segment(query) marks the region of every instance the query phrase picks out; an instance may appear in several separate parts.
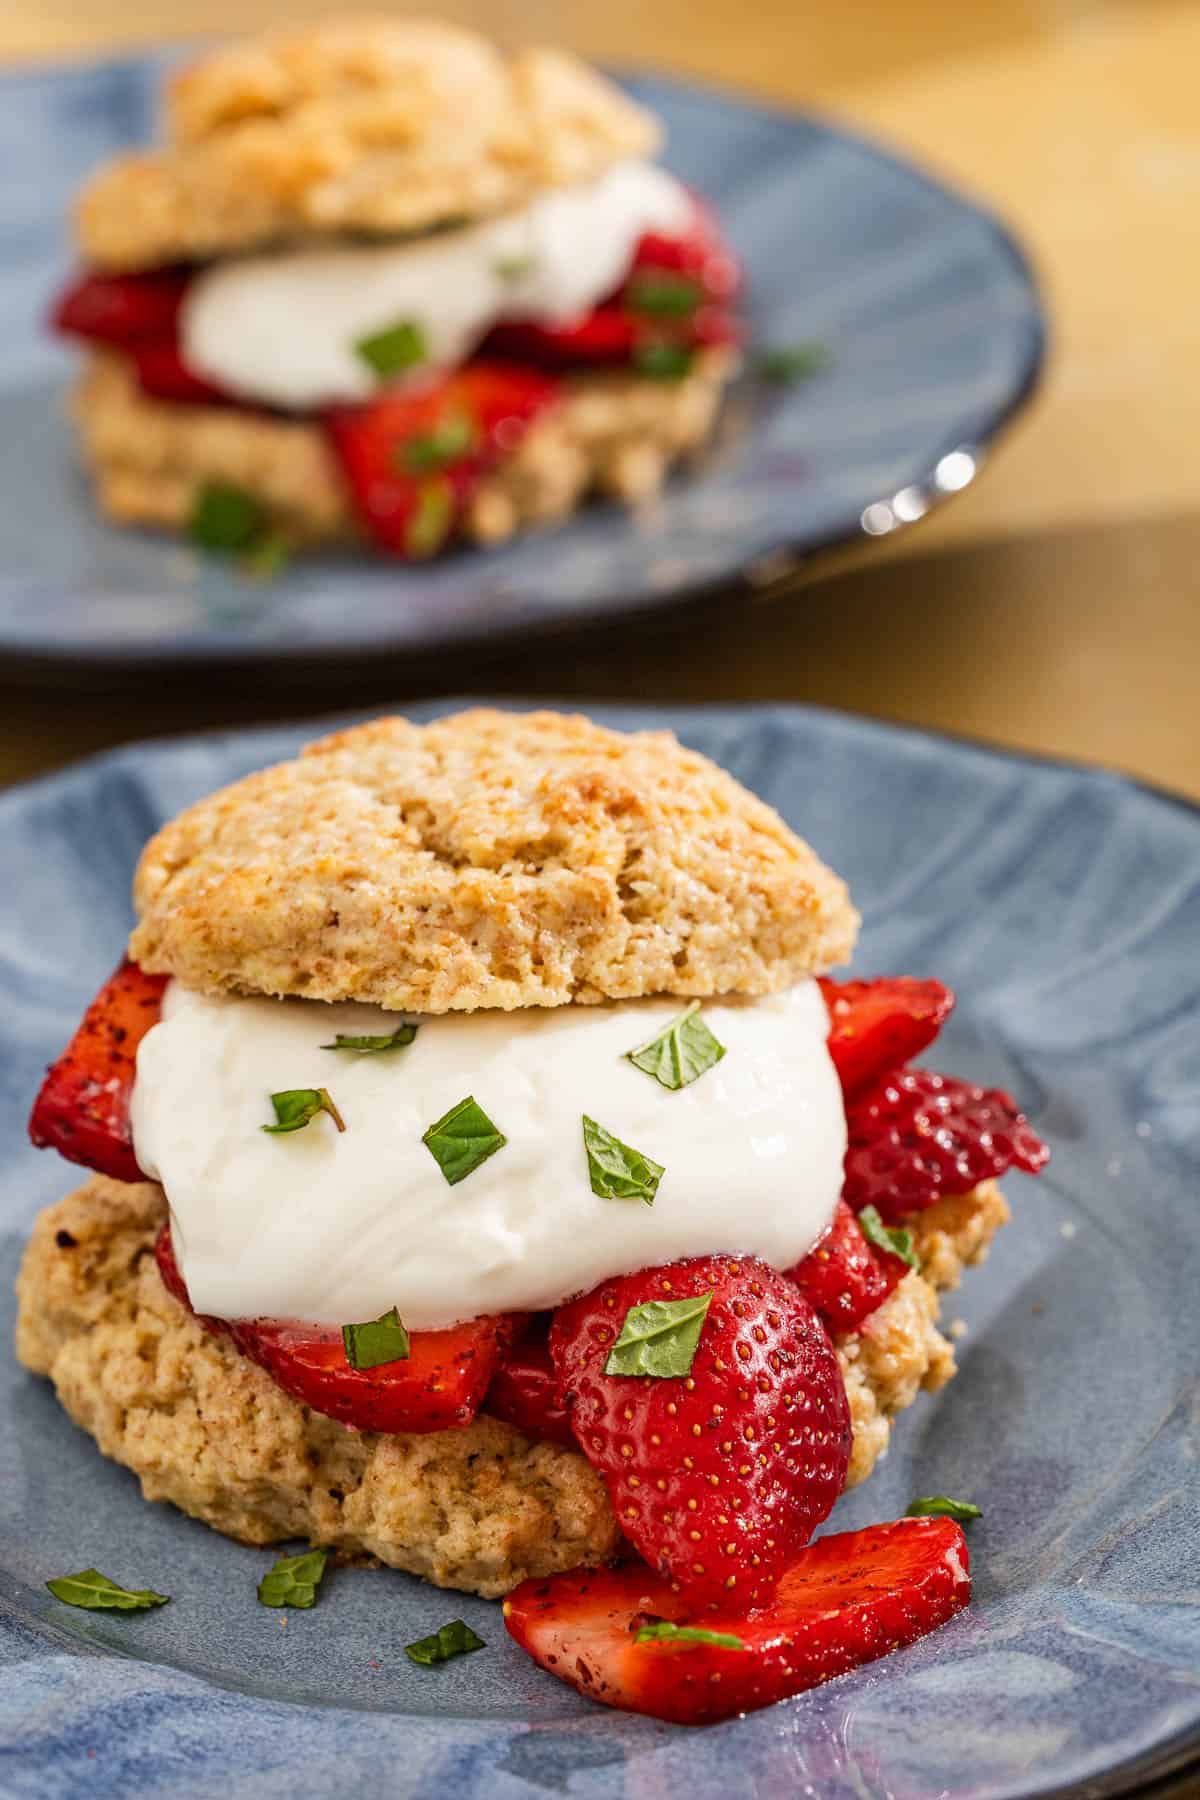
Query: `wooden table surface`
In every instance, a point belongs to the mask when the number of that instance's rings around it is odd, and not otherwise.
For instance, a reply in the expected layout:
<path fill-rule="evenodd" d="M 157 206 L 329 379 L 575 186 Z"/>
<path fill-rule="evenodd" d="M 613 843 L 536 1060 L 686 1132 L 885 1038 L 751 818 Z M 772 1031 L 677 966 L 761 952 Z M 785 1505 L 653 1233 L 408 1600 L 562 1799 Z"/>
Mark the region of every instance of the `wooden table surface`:
<path fill-rule="evenodd" d="M 402 699 L 421 691 L 482 691 L 676 699 L 804 699 L 1104 763 L 1200 798 L 1200 453 L 1197 449 L 1200 345 L 1200 116 L 1194 76 L 1200 64 L 1200 6 L 1148 0 L 782 0 L 604 0 L 469 0 L 448 10 L 509 40 L 558 39 L 599 58 L 672 67 L 833 112 L 910 150 L 1007 213 L 1032 249 L 1053 308 L 1055 343 L 1043 390 L 968 492 L 900 538 L 847 555 L 750 610 L 714 611 L 655 639 L 562 644 L 421 671 L 328 676 L 318 689 L 208 681 L 193 689 L 54 692 L 0 688 L 0 782 L 133 736 Z M 0 0 L 0 58 L 16 61 L 264 23 L 322 11 L 313 0 Z"/>

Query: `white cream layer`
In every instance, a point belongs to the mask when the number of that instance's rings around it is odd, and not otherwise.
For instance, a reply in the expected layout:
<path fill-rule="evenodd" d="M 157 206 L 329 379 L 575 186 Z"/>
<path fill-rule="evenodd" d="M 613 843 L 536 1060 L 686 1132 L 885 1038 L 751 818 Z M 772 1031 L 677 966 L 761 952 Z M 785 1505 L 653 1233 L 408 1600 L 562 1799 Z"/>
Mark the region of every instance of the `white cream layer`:
<path fill-rule="evenodd" d="M 397 1015 L 358 1005 L 203 997 L 171 983 L 162 1019 L 141 1044 L 131 1113 L 138 1161 L 167 1191 L 179 1264 L 196 1310 L 225 1318 L 273 1316 L 337 1323 L 368 1321 L 395 1305 L 409 1328 L 435 1328 L 488 1312 L 546 1309 L 610 1276 L 704 1252 L 741 1251 L 784 1269 L 803 1255 L 830 1221 L 841 1187 L 846 1131 L 840 1086 L 826 1047 L 827 1013 L 816 983 L 751 1003 L 705 1004 L 702 1016 L 728 1053 L 690 1086 L 670 1092 L 623 1057 L 680 1013 L 679 1000 L 424 1017 L 412 1046 L 380 1055 L 323 1051 L 336 1034 L 383 1034 L 396 1028 Z M 592 1194 L 580 1123 L 584 1113 L 666 1168 L 653 1205 Z M 459 1184 L 449 1187 L 421 1135 L 470 1094 L 509 1142 Z M 291 1135 L 266 1135 L 273 1090 L 326 1086 L 346 1121 L 341 1134 L 325 1114 Z"/>
<path fill-rule="evenodd" d="M 692 211 L 688 192 L 662 168 L 629 161 L 589 184 L 545 192 L 519 211 L 478 224 L 422 236 L 406 242 L 295 249 L 222 261 L 192 280 L 183 306 L 181 347 L 187 367 L 244 399 L 293 410 L 368 398 L 380 379 L 355 351 L 355 343 L 404 321 L 419 328 L 428 356 L 413 376 L 460 364 L 492 325 L 505 316 L 566 324 L 587 312 L 618 285 L 629 268 L 638 239 L 646 232 L 682 233 Z"/>

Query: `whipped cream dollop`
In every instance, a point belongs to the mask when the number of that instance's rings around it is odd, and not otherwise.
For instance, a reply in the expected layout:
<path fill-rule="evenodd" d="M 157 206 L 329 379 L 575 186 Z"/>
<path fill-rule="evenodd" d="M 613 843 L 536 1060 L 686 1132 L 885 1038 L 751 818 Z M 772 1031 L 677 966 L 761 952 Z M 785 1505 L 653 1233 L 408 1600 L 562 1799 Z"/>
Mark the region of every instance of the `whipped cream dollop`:
<path fill-rule="evenodd" d="M 368 1006 L 201 996 L 172 982 L 165 993 L 162 1018 L 140 1045 L 131 1123 L 139 1165 L 164 1185 L 171 1210 L 176 1255 L 195 1309 L 223 1318 L 273 1316 L 341 1324 L 376 1318 L 393 1306 L 411 1329 L 437 1328 L 489 1312 L 546 1309 L 610 1276 L 706 1252 L 740 1251 L 785 1269 L 801 1257 L 830 1222 L 841 1187 L 846 1131 L 841 1088 L 826 1047 L 827 1013 L 817 984 L 807 981 L 788 993 L 751 1002 L 704 1003 L 702 1017 L 727 1054 L 691 1084 L 673 1092 L 624 1058 L 680 1014 L 679 999 L 424 1017 L 410 1046 L 377 1054 L 322 1050 L 337 1035 L 385 1035 L 401 1018 Z M 592 1193 L 582 1131 L 583 1114 L 665 1168 L 652 1205 Z M 470 1094 L 508 1142 L 458 1184 L 450 1186 L 421 1136 Z M 288 1136 L 264 1134 L 274 1091 L 327 1087 L 346 1124 L 340 1134 L 326 1114 Z"/>
<path fill-rule="evenodd" d="M 413 377 L 460 364 L 500 318 L 520 318 L 561 325 L 579 318 L 618 286 L 630 267 L 637 242 L 648 230 L 678 236 L 688 225 L 693 203 L 680 182 L 658 166 L 635 161 L 618 165 L 592 183 L 543 192 L 523 208 L 492 220 L 384 244 L 296 248 L 220 261 L 190 282 L 181 314 L 181 349 L 187 367 L 246 400 L 295 410 L 366 399 L 376 390 L 380 378 L 355 350 L 356 343 L 401 323 L 417 327 L 426 355 Z"/>

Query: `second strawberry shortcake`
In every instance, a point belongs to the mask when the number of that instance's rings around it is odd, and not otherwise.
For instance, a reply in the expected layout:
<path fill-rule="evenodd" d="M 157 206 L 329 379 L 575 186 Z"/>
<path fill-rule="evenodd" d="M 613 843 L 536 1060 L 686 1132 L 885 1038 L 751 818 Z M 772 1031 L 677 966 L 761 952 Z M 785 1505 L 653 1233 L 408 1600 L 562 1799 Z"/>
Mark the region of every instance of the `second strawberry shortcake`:
<path fill-rule="evenodd" d="M 153 838 L 139 863 L 130 953 L 47 1078 L 33 1113 L 32 1136 L 97 1173 L 38 1222 L 22 1272 L 18 1351 L 106 1452 L 138 1473 L 145 1491 L 253 1544 L 297 1538 L 506 1601 L 508 1629 L 544 1666 L 604 1702 L 694 1723 L 780 1698 L 907 1642 L 951 1616 L 969 1594 L 965 1540 L 953 1519 L 913 1519 L 805 1546 L 844 1490 L 871 1472 L 898 1411 L 954 1373 L 936 1296 L 982 1255 L 1008 1211 L 995 1182 L 1011 1165 L 1036 1172 L 1046 1152 L 1008 1096 L 914 1067 L 954 1003 L 936 981 L 834 982 L 824 973 L 851 953 L 858 922 L 843 885 L 765 804 L 666 733 L 615 734 L 577 718 L 472 711 L 422 726 L 391 718 L 337 735 L 194 806 Z"/>

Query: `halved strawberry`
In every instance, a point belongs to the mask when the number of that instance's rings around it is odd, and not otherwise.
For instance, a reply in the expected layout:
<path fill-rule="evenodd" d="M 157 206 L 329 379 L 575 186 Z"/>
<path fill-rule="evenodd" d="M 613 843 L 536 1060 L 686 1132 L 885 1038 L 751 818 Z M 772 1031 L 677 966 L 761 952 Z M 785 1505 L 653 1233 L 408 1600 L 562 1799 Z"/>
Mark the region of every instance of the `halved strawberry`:
<path fill-rule="evenodd" d="M 909 1265 L 900 1256 L 876 1250 L 865 1236 L 854 1213 L 844 1200 L 839 1200 L 832 1223 L 805 1257 L 785 1273 L 812 1305 L 832 1334 L 856 1330 L 883 1302 L 908 1272 Z"/>
<path fill-rule="evenodd" d="M 856 1212 L 871 1204 L 890 1223 L 947 1195 L 964 1194 L 986 1179 L 999 1177 L 1013 1166 L 1035 1175 L 1047 1162 L 1050 1153 L 1007 1092 L 987 1089 L 926 1070 L 905 1069 L 884 1078 L 847 1103 L 848 1140 L 843 1197 Z"/>
<path fill-rule="evenodd" d="M 52 1147 L 69 1160 L 128 1183 L 144 1179 L 134 1155 L 128 1117 L 139 1042 L 159 1018 L 166 976 L 147 974 L 126 958 L 92 1001 L 64 1053 L 50 1066 L 32 1110 L 28 1132 L 35 1147 Z"/>
<path fill-rule="evenodd" d="M 364 405 L 334 407 L 326 416 L 329 431 L 344 468 L 362 520 L 375 539 L 386 548 L 411 560 L 433 555 L 450 539 L 480 474 L 502 454 L 514 450 L 532 419 L 558 398 L 558 383 L 535 371 L 497 362 L 477 361 L 418 387 L 389 389 Z"/>
<path fill-rule="evenodd" d="M 59 297 L 51 313 L 52 327 L 65 334 L 124 347 L 147 342 L 173 342 L 176 333 L 181 304 L 190 278 L 185 270 L 166 270 L 134 275 L 87 273 L 75 279 Z"/>
<path fill-rule="evenodd" d="M 746 1617 L 730 1611 L 694 1613 L 668 1583 L 640 1565 L 569 1572 L 547 1580 L 526 1580 L 505 1600 L 503 1610 L 508 1633 L 543 1667 L 590 1699 L 677 1723 L 699 1725 L 772 1704 L 908 1645 L 952 1618 L 970 1599 L 969 1554 L 961 1526 L 945 1518 L 902 1520 L 823 1538 L 797 1554 L 783 1573 L 772 1603 Z M 637 1633 L 657 1620 L 737 1639 L 742 1648 L 705 1641 L 659 1639 L 637 1642 Z"/>
<path fill-rule="evenodd" d="M 938 981 L 901 977 L 841 982 L 825 977 L 818 978 L 830 1017 L 829 1049 L 847 1098 L 854 1095 L 871 1081 L 911 1060 L 932 1042 L 955 1005 L 955 994 Z"/>
<path fill-rule="evenodd" d="M 238 1349 L 266 1370 L 281 1388 L 309 1407 L 355 1429 L 392 1433 L 426 1433 L 468 1425 L 475 1416 L 501 1359 L 512 1341 L 516 1321 L 508 1315 L 485 1316 L 445 1330 L 410 1332 L 408 1358 L 367 1369 L 355 1369 L 347 1362 L 341 1328 L 278 1320 L 224 1321 L 196 1314 L 207 1328 L 227 1332 Z M 154 1249 L 164 1287 L 190 1311 L 195 1312 L 174 1255 L 169 1224 L 163 1224 Z"/>
<path fill-rule="evenodd" d="M 130 350 L 142 392 L 154 397 L 187 404 L 238 404 L 235 398 L 225 390 L 192 372 L 184 362 L 178 346 L 171 342 L 137 345 Z"/>
<path fill-rule="evenodd" d="M 580 1447 L 604 1477 L 620 1527 L 652 1565 L 679 1585 L 693 1607 L 749 1605 L 767 1600 L 778 1577 L 831 1508 L 844 1486 L 851 1440 L 849 1409 L 836 1355 L 816 1312 L 787 1279 L 753 1258 L 699 1257 L 609 1280 L 554 1313 L 550 1350 Z M 605 1366 L 631 1309 L 666 1302 L 669 1308 L 711 1295 L 687 1373 L 673 1376 L 607 1374 Z"/>
<path fill-rule="evenodd" d="M 550 1355 L 547 1329 L 543 1320 L 535 1320 L 526 1335 L 508 1352 L 494 1376 L 485 1401 L 485 1411 L 509 1423 L 533 1440 L 558 1442 L 575 1449 L 577 1444 Z"/>

